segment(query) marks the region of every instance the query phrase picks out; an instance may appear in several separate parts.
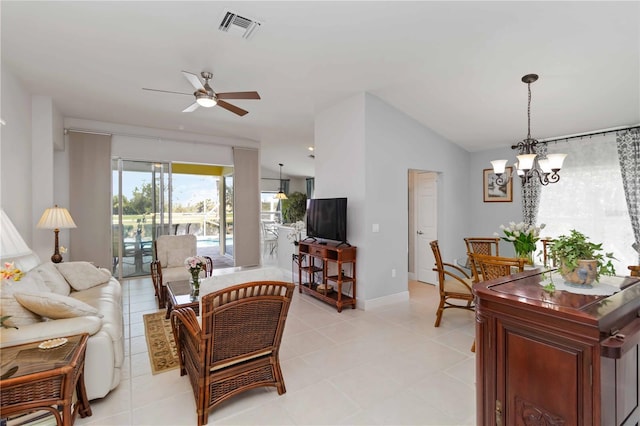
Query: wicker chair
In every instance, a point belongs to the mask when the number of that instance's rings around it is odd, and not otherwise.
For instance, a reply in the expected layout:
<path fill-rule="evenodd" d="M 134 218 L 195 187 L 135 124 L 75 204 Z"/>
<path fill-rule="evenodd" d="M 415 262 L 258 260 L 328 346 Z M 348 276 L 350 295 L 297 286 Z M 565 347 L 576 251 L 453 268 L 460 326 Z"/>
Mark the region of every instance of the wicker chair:
<path fill-rule="evenodd" d="M 291 283 L 276 281 L 256 281 L 233 286 L 201 297 L 202 329 L 193 310 L 189 308 L 175 309 L 170 316 L 178 353 L 181 375 L 188 374 L 193 390 L 197 408 L 198 426 L 207 424 L 209 410 L 227 399 L 245 391 L 262 386 L 274 386 L 281 396 L 286 390 L 279 360 L 279 349 L 288 311 L 295 286 Z"/>
<path fill-rule="evenodd" d="M 158 305 L 160 309 L 165 308 L 167 295 L 166 290 L 167 283 L 173 281 L 186 280 L 190 279 L 190 274 L 183 263 L 185 259 L 192 256 L 196 256 L 197 252 L 197 239 L 195 235 L 161 235 L 153 242 L 155 259 L 150 266 L 152 281 L 154 286 L 155 294 L 158 299 Z M 205 259 L 206 265 L 203 272 L 206 278 L 211 276 L 213 271 L 213 262 L 211 258 L 207 256 L 200 256 Z"/>
<path fill-rule="evenodd" d="M 491 256 L 479 254 L 471 254 L 475 264 L 477 264 L 480 270 L 482 279 L 486 281 L 500 277 L 511 275 L 511 274 L 524 271 L 524 267 L 526 260 L 522 258 L 515 258 L 495 256 Z"/>
<path fill-rule="evenodd" d="M 632 265 L 633 266 L 628 266 L 628 268 L 630 271 L 630 276 L 635 277 L 640 277 L 640 266 Z"/>
<path fill-rule="evenodd" d="M 438 274 L 440 301 L 437 311 L 437 316 L 434 326 L 439 327 L 444 310 L 450 308 L 458 308 L 470 310 L 474 310 L 475 306 L 471 303 L 475 300 L 472 291 L 472 278 L 461 268 L 452 264 L 443 262 L 437 240 L 430 243 L 435 258 L 436 266 L 434 269 Z M 451 303 L 450 299 L 463 300 L 466 304 L 462 305 Z"/>
<path fill-rule="evenodd" d="M 480 254 L 470 254 L 470 256 L 478 267 L 480 271 L 480 280 L 489 280 L 500 277 L 510 275 L 515 272 L 520 272 L 524 271 L 525 259 L 521 258 L 513 258 L 496 256 L 492 256 Z M 475 352 L 476 341 L 474 341 L 470 351 Z"/>
<path fill-rule="evenodd" d="M 476 283 L 482 280 L 480 269 L 474 262 L 471 254 L 480 254 L 494 256 L 499 256 L 499 245 L 500 237 L 469 237 L 464 239 L 467 249 L 469 265 L 473 275 L 473 282 Z"/>

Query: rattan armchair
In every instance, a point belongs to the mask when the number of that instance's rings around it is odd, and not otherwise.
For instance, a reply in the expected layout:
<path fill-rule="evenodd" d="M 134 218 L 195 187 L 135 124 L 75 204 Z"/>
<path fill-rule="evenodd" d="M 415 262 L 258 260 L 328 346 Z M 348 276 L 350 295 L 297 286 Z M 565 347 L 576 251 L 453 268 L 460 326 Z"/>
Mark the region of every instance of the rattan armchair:
<path fill-rule="evenodd" d="M 474 297 L 472 293 L 472 278 L 461 268 L 452 264 L 443 262 L 437 240 L 430 243 L 435 258 L 436 266 L 434 269 L 438 274 L 440 300 L 437 312 L 436 320 L 434 326 L 439 327 L 444 310 L 451 308 L 457 308 L 470 310 L 474 310 L 475 306 L 473 305 Z M 467 302 L 463 305 L 450 302 L 451 299 Z"/>
<path fill-rule="evenodd" d="M 475 264 L 471 254 L 480 254 L 494 256 L 499 256 L 499 245 L 500 237 L 469 237 L 464 239 L 467 248 L 469 264 L 472 271 L 474 284 L 482 280 L 481 273 L 479 267 Z"/>
<path fill-rule="evenodd" d="M 231 397 L 248 390 L 264 386 L 274 386 L 281 396 L 286 390 L 279 360 L 279 349 L 287 315 L 294 289 L 294 284 L 277 281 L 256 281 L 233 286 L 201 297 L 202 328 L 192 308 L 175 309 L 170 316 L 178 353 L 181 376 L 188 374 L 196 402 L 198 419 L 198 426 L 207 424 L 210 409 Z"/>
<path fill-rule="evenodd" d="M 510 275 L 515 273 L 524 271 L 524 267 L 526 260 L 522 258 L 515 258 L 495 256 L 491 256 L 479 254 L 472 254 L 473 262 L 478 265 L 484 281 Z"/>
<path fill-rule="evenodd" d="M 630 276 L 635 277 L 640 277 L 640 266 L 636 265 L 630 265 L 632 266 L 628 266 L 628 268 L 630 271 Z"/>
<path fill-rule="evenodd" d="M 150 266 L 152 280 L 159 307 L 162 310 L 166 305 L 167 294 L 166 289 L 167 283 L 173 281 L 186 280 L 190 279 L 191 275 L 184 265 L 184 260 L 189 257 L 197 255 L 197 239 L 195 235 L 161 235 L 153 243 L 155 259 Z M 207 256 L 200 256 L 205 259 L 206 265 L 203 272 L 205 277 L 211 276 L 213 271 L 213 262 L 211 258 Z"/>

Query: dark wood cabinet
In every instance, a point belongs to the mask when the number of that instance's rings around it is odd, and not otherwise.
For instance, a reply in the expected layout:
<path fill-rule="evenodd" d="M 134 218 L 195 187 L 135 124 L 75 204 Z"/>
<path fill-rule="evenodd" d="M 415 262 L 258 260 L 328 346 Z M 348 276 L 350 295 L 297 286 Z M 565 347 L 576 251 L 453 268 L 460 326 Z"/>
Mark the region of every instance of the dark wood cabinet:
<path fill-rule="evenodd" d="M 299 291 L 317 298 L 337 307 L 338 312 L 341 312 L 343 307 L 347 306 L 356 307 L 356 257 L 357 247 L 348 245 L 331 243 L 323 244 L 312 242 L 300 242 L 298 260 L 299 276 Z"/>
<path fill-rule="evenodd" d="M 640 421 L 639 385 L 640 301 L 640 282 L 638 278 L 628 278 L 622 282 L 620 291 L 610 296 L 598 296 L 577 294 L 565 291 L 545 292 L 540 284 L 541 272 L 536 270 L 476 284 L 474 290 L 476 297 L 476 325 L 477 425 L 637 425 Z"/>

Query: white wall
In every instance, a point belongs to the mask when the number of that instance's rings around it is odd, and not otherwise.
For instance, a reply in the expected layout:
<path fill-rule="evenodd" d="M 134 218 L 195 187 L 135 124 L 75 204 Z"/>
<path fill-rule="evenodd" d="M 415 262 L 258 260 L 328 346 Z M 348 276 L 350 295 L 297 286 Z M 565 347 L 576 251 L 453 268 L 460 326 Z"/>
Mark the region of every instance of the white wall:
<path fill-rule="evenodd" d="M 348 196 L 348 239 L 351 244 L 358 246 L 358 298 L 361 306 L 373 305 L 379 300 L 407 292 L 408 273 L 408 170 L 413 169 L 439 172 L 439 238 L 445 257 L 452 258 L 464 250 L 463 238 L 468 233 L 469 154 L 378 98 L 369 94 L 358 94 L 322 111 L 316 116 L 315 135 L 316 173 L 316 197 Z M 372 224 L 379 224 L 379 233 L 372 233 Z M 396 269 L 396 278 L 391 277 L 391 269 Z"/>
<path fill-rule="evenodd" d="M 12 72 L 3 62 L 1 66 L 1 104 L 0 115 L 7 125 L 0 126 L 0 204 L 12 221 L 16 228 L 27 244 L 31 246 L 33 233 L 32 214 L 32 177 L 31 154 L 31 98 L 29 94 Z"/>
<path fill-rule="evenodd" d="M 521 194 L 521 186 L 519 177 L 513 180 L 513 202 L 509 203 L 499 202 L 492 202 L 484 203 L 483 198 L 483 170 L 492 168 L 490 161 L 497 159 L 508 159 L 511 166 L 516 159 L 516 151 L 511 150 L 510 145 L 505 148 L 481 151 L 471 154 L 469 170 L 469 198 L 470 202 L 469 229 L 469 236 L 486 237 L 492 237 L 494 232 L 503 233 L 498 229 L 501 224 L 507 225 L 510 221 L 517 222 L 522 221 Z M 506 256 L 514 256 L 513 244 L 500 241 L 500 254 Z"/>

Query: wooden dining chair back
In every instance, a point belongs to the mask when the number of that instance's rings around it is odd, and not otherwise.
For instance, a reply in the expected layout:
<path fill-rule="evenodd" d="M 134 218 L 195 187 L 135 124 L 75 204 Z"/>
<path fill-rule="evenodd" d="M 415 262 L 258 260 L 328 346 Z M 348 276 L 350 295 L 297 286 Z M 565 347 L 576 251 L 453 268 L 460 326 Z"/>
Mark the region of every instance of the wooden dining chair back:
<path fill-rule="evenodd" d="M 291 300 L 295 286 L 291 283 L 276 281 L 256 281 L 233 286 L 202 296 L 201 304 L 202 326 L 191 308 L 180 308 L 172 312 L 171 321 L 178 353 L 181 376 L 188 374 L 197 405 L 198 426 L 207 424 L 209 411 L 214 407 L 233 396 L 254 388 L 266 386 L 274 386 L 281 396 L 286 390 L 279 359 L 279 349 Z"/>
<path fill-rule="evenodd" d="M 469 237 L 464 239 L 467 249 L 467 254 L 478 254 L 494 256 L 499 256 L 499 245 L 500 237 Z M 482 280 L 479 268 L 474 262 L 472 256 L 468 256 L 470 269 L 472 270 L 473 282 L 478 282 Z"/>
<path fill-rule="evenodd" d="M 435 266 L 434 271 L 438 272 L 438 281 L 440 300 L 436 315 L 435 327 L 439 327 L 444 310 L 450 308 L 458 308 L 470 310 L 476 309 L 473 304 L 474 298 L 472 291 L 472 279 L 462 268 L 450 263 L 443 262 L 437 239 L 430 243 L 435 259 Z M 452 300 L 462 301 L 465 304 L 452 303 Z"/>
<path fill-rule="evenodd" d="M 543 264 L 545 267 L 549 266 L 549 262 L 550 262 L 552 266 L 556 266 L 556 262 L 555 259 L 549 257 L 549 251 L 552 245 L 554 240 L 550 238 L 544 238 L 540 240 L 542 242 L 543 248 Z"/>
<path fill-rule="evenodd" d="M 481 277 L 483 281 L 494 279 L 500 277 L 508 276 L 515 273 L 524 271 L 524 267 L 526 260 L 522 258 L 515 258 L 495 256 L 491 256 L 480 254 L 472 254 L 474 261 L 479 267 L 481 273 Z"/>
<path fill-rule="evenodd" d="M 635 277 L 640 277 L 640 266 L 636 265 L 630 265 L 632 266 L 628 266 L 628 268 L 630 271 L 630 276 Z"/>

